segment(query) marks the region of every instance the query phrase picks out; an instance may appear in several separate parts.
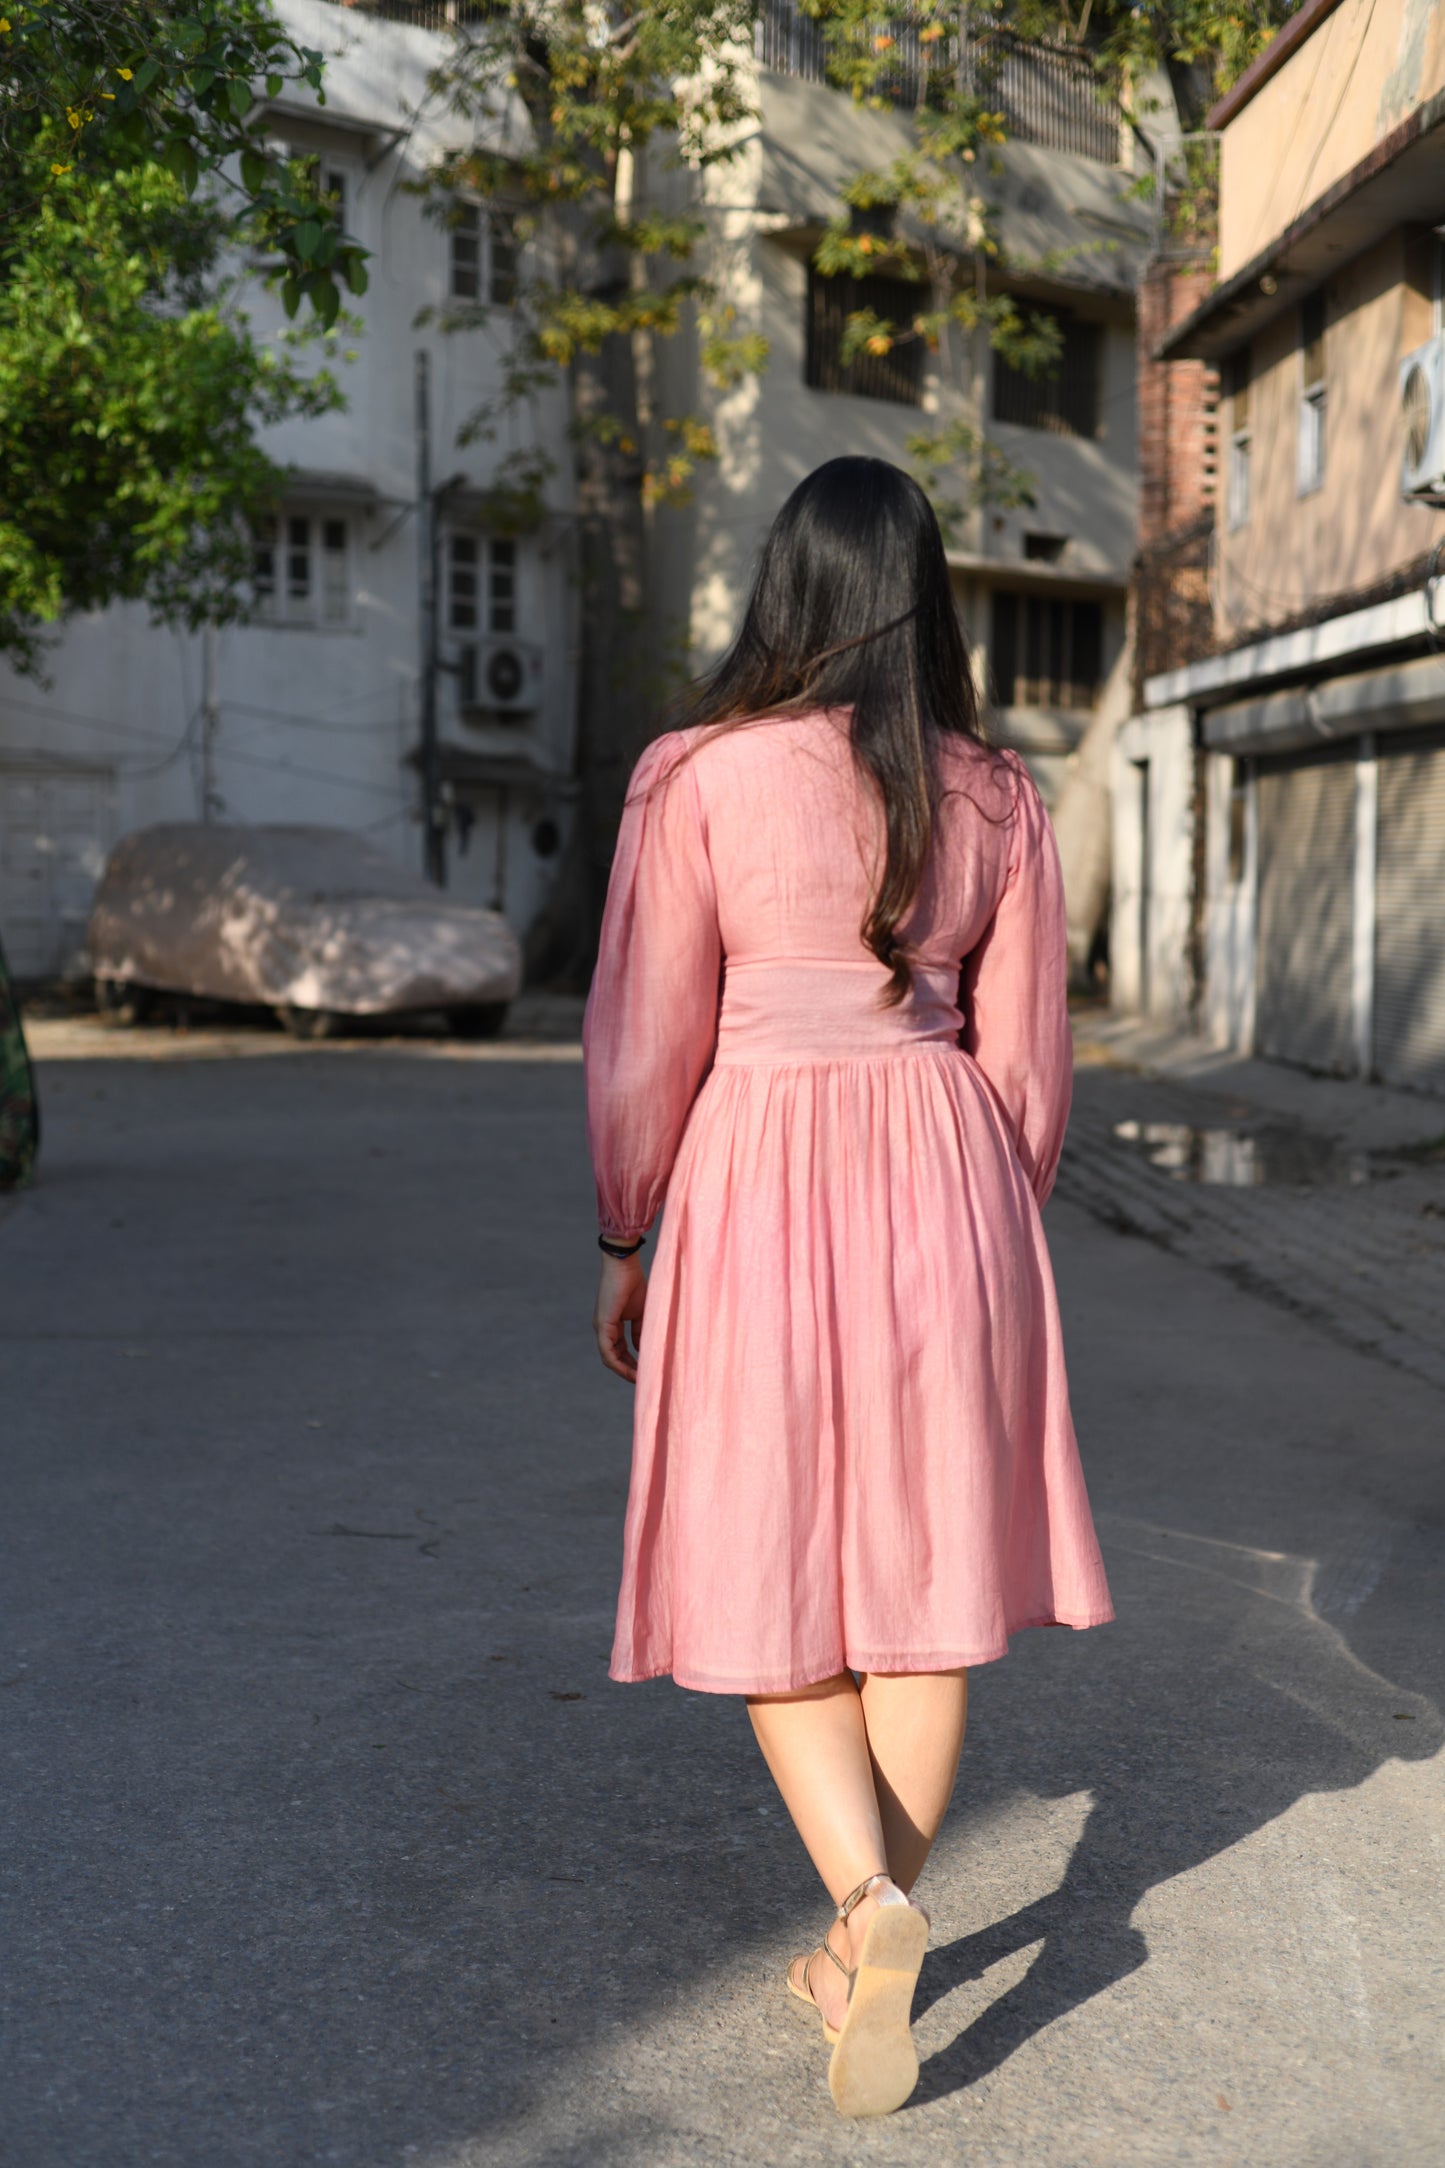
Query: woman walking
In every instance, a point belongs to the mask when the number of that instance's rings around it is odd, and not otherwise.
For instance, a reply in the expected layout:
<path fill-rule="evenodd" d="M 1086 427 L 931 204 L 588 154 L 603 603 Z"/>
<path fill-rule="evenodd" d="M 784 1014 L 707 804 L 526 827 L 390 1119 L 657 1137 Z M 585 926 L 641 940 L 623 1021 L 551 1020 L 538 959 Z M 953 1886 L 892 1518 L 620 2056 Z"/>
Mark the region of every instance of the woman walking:
<path fill-rule="evenodd" d="M 885 461 L 842 457 L 808 476 L 777 515 L 735 645 L 694 694 L 691 721 L 644 752 L 627 794 L 584 1029 L 589 1134 L 605 1253 L 595 1323 L 603 1363 L 636 1384 L 634 1455 L 612 1676 L 744 1696 L 767 1765 L 837 1911 L 821 1945 L 792 1964 L 786 1985 L 821 2015 L 835 2103 L 848 2116 L 891 2112 L 913 2091 L 918 2067 L 908 2023 L 928 1922 L 910 1897 L 948 1805 L 964 1736 L 968 1668 L 1005 1655 L 1009 1633 L 1028 1625 L 1095 1626 L 1113 1616 L 1071 1428 L 1057 1306 L 1038 1212 L 1054 1180 L 1071 1095 L 1062 894 L 1053 834 L 1023 764 L 983 744 L 938 526 L 921 490 Z M 637 1255 L 667 1195 L 650 1282 Z"/>

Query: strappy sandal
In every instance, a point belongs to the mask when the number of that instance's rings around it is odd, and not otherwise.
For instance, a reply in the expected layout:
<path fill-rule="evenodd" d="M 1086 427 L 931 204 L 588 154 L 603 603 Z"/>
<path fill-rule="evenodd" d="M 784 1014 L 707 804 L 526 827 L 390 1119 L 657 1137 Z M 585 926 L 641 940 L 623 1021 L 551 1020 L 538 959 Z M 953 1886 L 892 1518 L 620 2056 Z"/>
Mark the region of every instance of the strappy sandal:
<path fill-rule="evenodd" d="M 826 1956 L 851 1984 L 853 1974 L 838 1956 L 826 1936 L 817 1948 L 803 1956 L 792 1959 L 787 1967 L 786 1982 L 789 1991 L 796 1999 L 805 2004 L 820 2017 L 823 2040 L 831 2046 L 839 2039 L 839 2031 L 828 2023 L 812 1991 L 810 1977 L 811 1965 L 820 1952 Z M 802 1987 L 798 1985 L 794 1977 L 795 1967 L 802 1965 Z"/>
<path fill-rule="evenodd" d="M 868 1927 L 857 1967 L 849 1971 L 826 1940 L 821 1946 L 849 1982 L 849 1999 L 843 2023 L 836 2031 L 824 2022 L 824 2037 L 834 2046 L 829 2071 L 830 2092 L 840 2113 L 853 2118 L 891 2113 L 907 2100 L 917 2083 L 918 2061 L 910 2030 L 912 2000 L 928 1939 L 929 1917 L 881 1872 L 867 1877 L 838 1907 L 835 1920 L 846 1925 L 853 1911 L 881 1883 L 888 1886 L 879 1894 L 878 1909 Z M 789 1966 L 789 1990 L 805 2002 L 815 2000 L 796 1986 Z M 809 1955 L 803 1982 L 813 1959 L 815 1952 Z"/>

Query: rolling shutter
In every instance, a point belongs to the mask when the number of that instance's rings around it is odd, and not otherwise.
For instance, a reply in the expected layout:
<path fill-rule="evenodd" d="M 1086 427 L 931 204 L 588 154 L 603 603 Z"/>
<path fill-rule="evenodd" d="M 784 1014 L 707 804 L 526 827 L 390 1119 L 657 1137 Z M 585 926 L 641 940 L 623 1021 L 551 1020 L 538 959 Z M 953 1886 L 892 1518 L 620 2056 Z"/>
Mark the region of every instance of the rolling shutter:
<path fill-rule="evenodd" d="M 1341 760 L 1263 771 L 1258 780 L 1259 879 L 1256 1042 L 1259 1053 L 1337 1072 L 1350 1072 L 1355 1066 L 1352 1015 L 1352 954 L 1355 800 L 1354 761 Z"/>
<path fill-rule="evenodd" d="M 1376 931 L 1375 1067 L 1384 1080 L 1445 1092 L 1445 747 L 1438 747 L 1382 754 L 1379 764 Z"/>

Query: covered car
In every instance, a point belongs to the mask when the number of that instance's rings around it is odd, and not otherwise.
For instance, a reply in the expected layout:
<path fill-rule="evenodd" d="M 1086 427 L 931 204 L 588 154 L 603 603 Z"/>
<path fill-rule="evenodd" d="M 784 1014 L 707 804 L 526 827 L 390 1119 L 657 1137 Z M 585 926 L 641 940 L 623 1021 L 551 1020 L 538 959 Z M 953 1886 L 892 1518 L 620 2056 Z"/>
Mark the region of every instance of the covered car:
<path fill-rule="evenodd" d="M 112 853 L 98 887 L 88 930 L 89 958 L 102 1008 L 139 1007 L 147 989 L 272 1008 L 300 1036 L 320 1036 L 346 1018 L 442 1010 L 457 1029 L 482 1035 L 498 1030 L 522 979 L 522 958 L 516 934 L 500 913 L 451 901 L 364 835 L 325 826 L 246 826 L 188 823 L 155 825 L 125 837 Z"/>

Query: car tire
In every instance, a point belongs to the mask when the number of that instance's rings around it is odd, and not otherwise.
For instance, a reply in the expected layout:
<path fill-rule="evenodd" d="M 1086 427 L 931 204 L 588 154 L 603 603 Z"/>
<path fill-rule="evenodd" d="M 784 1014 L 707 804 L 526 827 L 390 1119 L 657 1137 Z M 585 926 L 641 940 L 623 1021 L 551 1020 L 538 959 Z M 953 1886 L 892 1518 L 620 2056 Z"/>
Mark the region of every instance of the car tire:
<path fill-rule="evenodd" d="M 340 1036 L 347 1019 L 337 1011 L 301 1008 L 287 1003 L 278 1007 L 275 1013 L 284 1030 L 292 1037 L 303 1042 L 316 1042 Z"/>
<path fill-rule="evenodd" d="M 494 1038 L 500 1035 L 508 1013 L 509 1003 L 499 1002 L 454 1009 L 448 1013 L 451 1033 L 459 1039 L 474 1041 Z"/>
<path fill-rule="evenodd" d="M 108 977 L 97 977 L 94 982 L 94 997 L 97 1014 L 109 1022 L 131 1028 L 142 1023 L 153 1013 L 155 996 L 152 989 L 125 980 Z"/>

